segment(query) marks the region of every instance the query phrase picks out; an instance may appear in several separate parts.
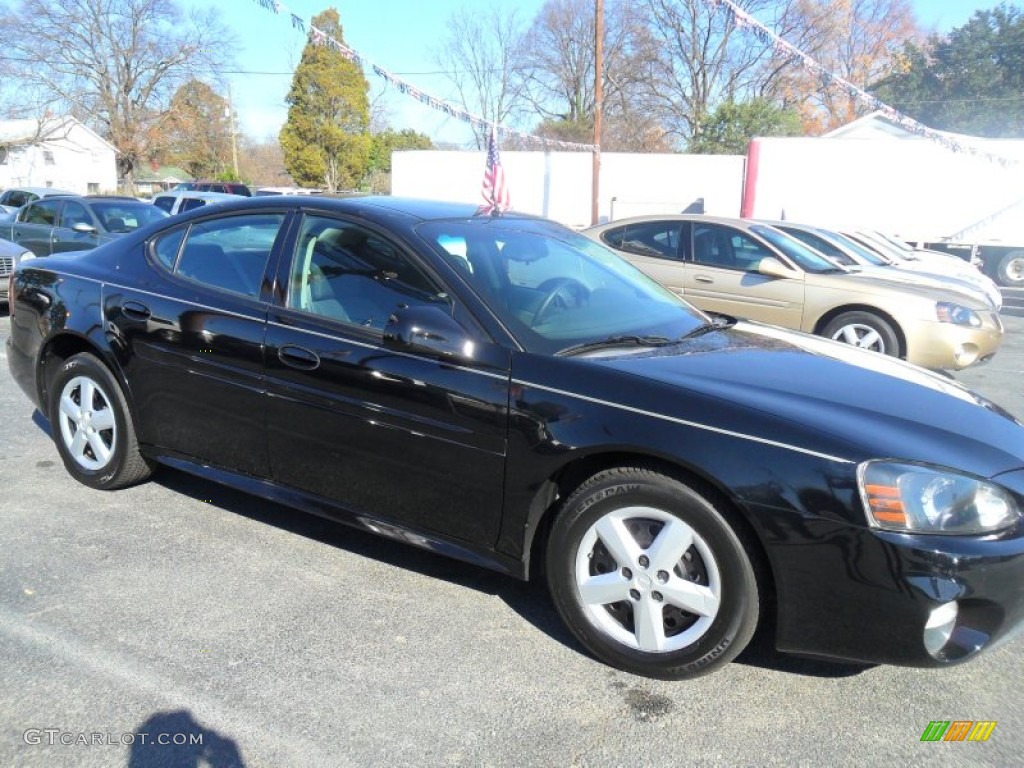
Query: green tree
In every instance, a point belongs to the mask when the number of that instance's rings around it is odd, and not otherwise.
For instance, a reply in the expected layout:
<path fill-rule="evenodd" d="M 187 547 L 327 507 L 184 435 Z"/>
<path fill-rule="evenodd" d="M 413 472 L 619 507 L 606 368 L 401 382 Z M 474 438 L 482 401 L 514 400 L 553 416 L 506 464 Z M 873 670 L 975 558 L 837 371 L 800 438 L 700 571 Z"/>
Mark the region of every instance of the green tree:
<path fill-rule="evenodd" d="M 165 150 L 159 154 L 163 162 L 185 169 L 196 178 L 207 178 L 227 173 L 231 155 L 231 129 L 227 100 L 215 92 L 207 83 L 193 79 L 181 86 L 172 97 L 164 129 Z"/>
<path fill-rule="evenodd" d="M 397 151 L 434 149 L 433 143 L 429 137 L 410 129 L 404 129 L 397 132 L 389 128 L 372 135 L 368 169 L 361 185 L 362 190 L 377 194 L 391 194 L 391 172 L 392 152 Z"/>
<path fill-rule="evenodd" d="M 690 142 L 688 148 L 690 152 L 704 154 L 746 154 L 749 141 L 756 136 L 793 136 L 802 134 L 801 118 L 797 112 L 779 107 L 764 99 L 755 99 L 744 103 L 727 102 L 718 106 L 710 116 L 703 120 L 697 137 Z"/>
<path fill-rule="evenodd" d="M 429 136 L 410 129 L 405 129 L 398 131 L 387 129 L 372 136 L 370 146 L 368 172 L 375 172 L 390 173 L 392 152 L 407 150 L 428 150 L 433 148 L 433 144 Z"/>
<path fill-rule="evenodd" d="M 1019 137 L 1024 135 L 1024 16 L 1020 8 L 1004 4 L 993 9 L 977 11 L 966 24 L 953 30 L 945 38 L 934 34 L 922 47 L 907 41 L 902 54 L 900 71 L 880 81 L 872 90 L 880 99 L 932 128 L 989 137 Z"/>
<path fill-rule="evenodd" d="M 360 67 L 331 46 L 314 44 L 311 36 L 304 49 L 286 100 L 289 106 L 288 118 L 279 135 L 288 173 L 302 186 L 323 187 L 329 192 L 355 188 L 363 178 L 368 167 L 370 151 L 368 84 Z M 329 8 L 312 19 L 312 26 L 339 42 L 345 42 L 337 10 Z"/>

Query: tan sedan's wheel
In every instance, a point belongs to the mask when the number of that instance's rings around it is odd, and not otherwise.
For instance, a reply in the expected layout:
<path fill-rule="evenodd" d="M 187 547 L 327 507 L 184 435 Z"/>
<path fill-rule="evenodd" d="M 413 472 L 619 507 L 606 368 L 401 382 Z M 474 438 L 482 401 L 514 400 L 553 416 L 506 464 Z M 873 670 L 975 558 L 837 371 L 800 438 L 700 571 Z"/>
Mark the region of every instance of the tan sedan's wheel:
<path fill-rule="evenodd" d="M 97 358 L 87 353 L 79 353 L 65 361 L 50 384 L 50 418 L 55 442 L 66 468 L 79 481 L 94 488 L 115 489 L 144 480 L 151 472 L 151 466 L 140 453 L 130 413 L 118 383 Z"/>
<path fill-rule="evenodd" d="M 900 353 L 899 342 L 895 332 L 889 323 L 876 315 L 867 312 L 854 311 L 841 314 L 828 323 L 821 335 L 831 339 L 880 353 L 898 357 Z"/>
<path fill-rule="evenodd" d="M 746 646 L 755 628 L 759 609 L 758 588 L 752 565 L 738 537 L 713 504 L 686 485 L 673 478 L 643 468 L 617 468 L 595 475 L 571 496 L 553 524 L 547 550 L 547 572 L 552 598 L 570 630 L 597 657 L 629 672 L 665 679 L 681 679 L 707 673 L 731 660 Z"/>

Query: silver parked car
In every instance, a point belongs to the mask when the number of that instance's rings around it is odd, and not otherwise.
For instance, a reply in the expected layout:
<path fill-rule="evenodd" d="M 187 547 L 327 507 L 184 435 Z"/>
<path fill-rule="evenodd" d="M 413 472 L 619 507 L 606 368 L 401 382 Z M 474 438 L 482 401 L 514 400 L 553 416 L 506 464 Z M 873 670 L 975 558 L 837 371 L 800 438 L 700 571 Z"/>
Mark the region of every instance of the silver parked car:
<path fill-rule="evenodd" d="M 189 190 L 172 190 L 155 195 L 151 203 L 172 216 L 206 205 L 215 203 L 238 200 L 238 195 L 218 192 Z"/>
<path fill-rule="evenodd" d="M 46 197 L 61 195 L 72 195 L 77 194 L 71 191 L 50 187 L 13 187 L 3 191 L 0 195 L 0 209 L 6 213 L 12 213 L 28 203 Z"/>
<path fill-rule="evenodd" d="M 959 291 L 980 294 L 998 310 L 1002 305 L 1002 296 L 997 285 L 988 277 L 964 263 L 959 270 L 944 270 L 940 264 L 933 270 L 928 268 L 932 262 L 890 258 L 873 250 L 842 233 L 829 229 L 785 221 L 766 222 L 798 239 L 833 260 L 845 266 L 854 268 L 868 275 L 894 280 L 928 285 L 940 289 L 944 287 Z"/>
<path fill-rule="evenodd" d="M 22 262 L 35 257 L 32 252 L 17 244 L 8 240 L 0 239 L 0 302 L 4 303 L 8 302 L 9 279 L 14 270 Z"/>

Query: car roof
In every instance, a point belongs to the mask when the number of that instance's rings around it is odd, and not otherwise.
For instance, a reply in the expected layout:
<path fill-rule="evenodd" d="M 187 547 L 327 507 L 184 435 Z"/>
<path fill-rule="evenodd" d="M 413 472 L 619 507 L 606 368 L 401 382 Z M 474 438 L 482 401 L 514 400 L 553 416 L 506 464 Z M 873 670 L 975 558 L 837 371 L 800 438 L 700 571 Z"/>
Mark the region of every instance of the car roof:
<path fill-rule="evenodd" d="M 14 191 L 28 192 L 42 197 L 60 195 L 75 195 L 76 193 L 71 191 L 57 188 L 49 187 L 19 186 L 12 186 L 3 190 L 3 192 Z"/>
<path fill-rule="evenodd" d="M 583 229 L 582 232 L 601 232 L 615 227 L 638 223 L 660 221 L 681 221 L 727 225 L 747 230 L 754 226 L 773 226 L 770 222 L 748 219 L 701 214 L 650 214 L 616 219 Z"/>
<path fill-rule="evenodd" d="M 474 218 L 480 206 L 469 203 L 383 196 L 347 196 L 343 197 L 323 196 L 262 196 L 246 198 L 228 194 L 231 200 L 218 207 L 218 211 L 263 208 L 267 206 L 294 208 L 330 210 L 364 215 L 370 218 L 386 218 L 390 216 L 399 215 L 419 221 Z M 509 213 L 503 216 L 510 218 L 538 218 L 524 214 Z M 197 193 L 203 196 L 210 193 Z"/>
<path fill-rule="evenodd" d="M 235 200 L 240 196 L 227 193 L 209 191 L 191 190 L 169 190 L 154 195 L 152 199 L 170 197 L 177 198 L 200 199 L 214 199 Z"/>

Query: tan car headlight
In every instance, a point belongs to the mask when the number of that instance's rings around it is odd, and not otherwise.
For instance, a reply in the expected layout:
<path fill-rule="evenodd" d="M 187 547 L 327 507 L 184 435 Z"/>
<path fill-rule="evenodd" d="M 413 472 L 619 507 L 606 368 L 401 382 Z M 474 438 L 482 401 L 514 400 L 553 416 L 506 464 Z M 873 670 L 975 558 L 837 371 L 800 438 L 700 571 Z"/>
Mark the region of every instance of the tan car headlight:
<path fill-rule="evenodd" d="M 945 322 L 959 325 L 972 327 L 976 328 L 981 327 L 982 323 L 980 316 L 972 310 L 961 305 L 951 302 L 937 302 L 936 307 L 937 319 L 941 322 Z"/>
<path fill-rule="evenodd" d="M 870 524 L 881 529 L 905 532 L 969 535 L 988 533 L 1009 527 L 1018 521 L 1020 513 L 1012 496 L 1002 488 L 985 480 L 943 468 L 881 460 L 864 462 L 858 469 L 859 488 Z"/>

